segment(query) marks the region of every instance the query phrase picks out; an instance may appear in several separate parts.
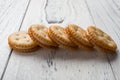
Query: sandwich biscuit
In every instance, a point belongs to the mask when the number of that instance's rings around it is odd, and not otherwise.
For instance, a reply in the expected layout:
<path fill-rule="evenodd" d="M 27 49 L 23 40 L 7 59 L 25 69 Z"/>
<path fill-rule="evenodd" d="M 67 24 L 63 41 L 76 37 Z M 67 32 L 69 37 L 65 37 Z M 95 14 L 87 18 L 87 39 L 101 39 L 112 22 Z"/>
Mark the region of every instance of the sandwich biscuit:
<path fill-rule="evenodd" d="M 80 48 L 87 50 L 93 50 L 93 46 L 89 41 L 86 36 L 86 31 L 78 26 L 74 24 L 70 24 L 65 28 L 67 29 L 65 29 L 68 36 L 70 40 L 74 43 Z"/>
<path fill-rule="evenodd" d="M 117 47 L 116 43 L 114 41 L 108 34 L 104 32 L 100 29 L 94 26 L 89 26 L 87 29 L 88 34 L 88 38 L 91 43 L 102 50 L 108 52 L 106 51 L 110 52 L 108 51 L 115 52 L 117 48 Z"/>
<path fill-rule="evenodd" d="M 49 36 L 52 40 L 58 44 L 60 45 L 58 46 L 63 46 L 67 48 L 67 47 L 70 48 L 74 48 L 77 46 L 75 44 L 71 42 L 71 39 L 70 41 L 66 33 L 65 29 L 57 25 L 52 25 L 51 27 L 50 25 L 48 32 Z"/>
<path fill-rule="evenodd" d="M 57 47 L 59 45 L 57 44 L 50 39 L 48 35 L 48 28 L 42 25 L 40 25 L 34 24 L 36 25 L 32 25 L 29 29 L 28 32 L 30 36 L 33 40 L 34 41 L 40 46 L 44 48 L 53 49 Z"/>

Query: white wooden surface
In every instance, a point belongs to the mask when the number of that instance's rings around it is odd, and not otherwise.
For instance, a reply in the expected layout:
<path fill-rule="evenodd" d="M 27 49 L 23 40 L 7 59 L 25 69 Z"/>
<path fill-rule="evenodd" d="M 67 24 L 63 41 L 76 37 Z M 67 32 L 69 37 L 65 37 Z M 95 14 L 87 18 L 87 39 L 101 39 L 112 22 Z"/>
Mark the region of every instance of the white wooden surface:
<path fill-rule="evenodd" d="M 20 0 L 22 1 L 16 0 L 0 0 L 0 78 L 1 80 L 3 76 L 6 68 L 9 61 L 10 55 L 11 57 L 11 52 L 12 52 L 10 48 L 8 47 L 7 38 L 9 34 L 15 31 L 19 31 L 18 30 L 21 24 L 26 11 L 27 6 L 29 1 L 27 0 Z"/>
<path fill-rule="evenodd" d="M 120 0 L 67 0 L 0 0 L 0 54 L 0 80 L 120 80 L 120 73 L 119 69 L 120 65 L 120 51 L 119 53 L 120 47 L 120 25 L 119 27 L 120 21 Z M 12 33 L 13 32 L 20 30 L 28 30 L 29 26 L 32 24 L 43 24 L 48 26 L 48 27 L 52 24 L 59 24 L 64 27 L 70 23 L 75 23 L 86 29 L 88 25 L 95 25 L 99 27 L 106 32 L 111 35 L 111 36 L 116 42 L 118 46 L 117 54 L 112 55 L 108 54 L 104 54 L 100 52 L 96 51 L 89 52 L 81 50 L 74 51 L 64 50 L 65 49 L 51 50 L 41 49 L 35 52 L 33 52 L 29 54 L 21 54 L 10 49 L 8 45 L 7 40 L 8 35 Z"/>

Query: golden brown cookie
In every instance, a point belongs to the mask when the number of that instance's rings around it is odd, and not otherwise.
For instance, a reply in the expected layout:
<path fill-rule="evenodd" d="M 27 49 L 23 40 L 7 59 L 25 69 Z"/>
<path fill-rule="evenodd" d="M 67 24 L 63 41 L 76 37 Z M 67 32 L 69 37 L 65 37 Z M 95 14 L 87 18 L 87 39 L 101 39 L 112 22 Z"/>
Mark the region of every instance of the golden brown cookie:
<path fill-rule="evenodd" d="M 65 29 L 69 39 L 74 43 L 80 48 L 88 50 L 92 50 L 93 49 L 93 45 L 89 42 L 86 36 L 86 31 L 78 26 L 74 24 L 70 24 L 65 28 L 67 29 Z"/>
<path fill-rule="evenodd" d="M 37 50 L 39 48 L 37 44 L 35 44 L 28 34 L 28 33 L 24 31 L 20 31 L 18 32 L 12 33 L 8 38 L 8 43 L 11 48 L 17 51 L 22 52 L 31 52 Z"/>
<path fill-rule="evenodd" d="M 89 36 L 87 37 L 90 42 L 94 45 L 94 48 L 102 52 L 107 53 L 114 53 L 116 52 L 108 49 L 106 49 L 96 45 L 94 42 L 94 38 L 93 40 L 92 37 Z"/>
<path fill-rule="evenodd" d="M 53 25 L 49 27 L 48 32 L 50 38 L 55 42 L 60 45 L 68 47 L 76 47 L 76 45 L 69 40 L 67 35 L 65 29 L 57 25 Z"/>
<path fill-rule="evenodd" d="M 103 50 L 105 50 L 115 52 L 117 48 L 117 46 L 113 39 L 106 33 L 104 32 L 100 29 L 94 26 L 89 26 L 87 29 L 88 34 L 88 38 L 92 44 L 93 44 Z"/>
<path fill-rule="evenodd" d="M 31 26 L 28 31 L 29 34 L 32 39 L 40 46 L 44 48 L 49 48 L 50 49 L 54 48 L 58 46 L 58 44 L 57 44 L 50 39 L 48 35 L 48 28 L 42 25 L 40 25 L 34 24 L 36 25 L 31 25 Z"/>
<path fill-rule="evenodd" d="M 58 41 L 57 43 L 59 46 L 59 47 L 71 50 L 76 50 L 78 48 L 75 46 L 76 47 L 72 46 L 60 44 L 62 43 Z M 57 39 L 53 38 L 53 35 L 49 33 L 48 34 L 49 36 L 54 43 L 56 40 Z"/>

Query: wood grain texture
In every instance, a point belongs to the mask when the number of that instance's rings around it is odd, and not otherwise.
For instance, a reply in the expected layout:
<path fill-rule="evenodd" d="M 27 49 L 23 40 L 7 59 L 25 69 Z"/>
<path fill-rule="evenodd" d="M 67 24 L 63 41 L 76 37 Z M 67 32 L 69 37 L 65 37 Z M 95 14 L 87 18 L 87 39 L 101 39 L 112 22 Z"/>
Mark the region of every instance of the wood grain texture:
<path fill-rule="evenodd" d="M 59 1 L 53 0 L 47 0 L 47 5 L 46 3 L 45 9 L 46 19 L 48 23 L 62 23 L 63 22 L 65 17 L 64 14 L 63 10 L 65 9 L 66 8 L 63 8 L 67 6 L 62 6 L 60 5 L 65 5 L 66 1 L 63 3 L 64 0 Z"/>
<path fill-rule="evenodd" d="M 24 16 L 25 12 L 28 2 L 28 0 L 20 0 L 22 1 L 16 0 L 0 0 L 0 78 L 1 80 L 3 76 L 7 66 L 7 64 L 11 55 L 11 50 L 8 45 L 7 41 L 8 35 L 15 31 L 19 31 L 18 30 L 21 24 L 23 16 Z"/>
<path fill-rule="evenodd" d="M 84 80 L 115 80 L 115 78 L 113 70 L 109 61 L 109 60 L 113 60 L 107 58 L 106 54 L 96 51 L 92 51 L 92 52 L 80 50 L 75 51 L 71 51 L 62 49 L 53 50 L 39 49 L 41 50 L 28 54 L 21 54 L 18 52 L 13 51 L 3 78 L 3 80 L 29 80 L 79 80 L 77 79 Z M 79 25 L 83 28 L 85 28 L 89 25 L 94 25 L 94 23 L 97 24 L 93 18 L 94 16 L 89 16 L 94 12 L 90 12 L 91 8 L 93 8 L 97 8 L 93 6 L 99 2 L 95 1 L 97 2 L 91 1 L 94 2 L 90 5 L 89 3 L 90 9 L 88 9 L 88 1 L 84 2 L 84 0 L 36 0 L 31 0 L 30 5 L 27 11 L 25 18 L 21 27 L 20 26 L 20 30 L 27 30 L 31 24 L 44 24 L 48 26 L 54 23 L 55 24 L 59 24 L 63 26 L 64 28 L 67 24 L 71 23 L 75 23 Z M 107 27 L 102 27 L 103 29 L 104 30 L 108 32 L 109 31 L 105 28 Z M 102 20 L 98 18 L 97 18 L 97 20 Z M 95 9 L 95 12 L 97 11 L 97 9 Z M 93 14 L 96 15 L 96 13 L 95 13 Z"/>
<path fill-rule="evenodd" d="M 109 55 L 108 53 L 108 56 L 109 62 L 111 66 L 111 68 L 115 77 L 115 80 L 120 80 L 119 74 L 120 74 L 119 70 L 120 64 L 120 32 L 119 34 L 120 27 L 119 22 L 120 24 L 120 14 L 119 16 L 120 10 L 119 11 L 120 4 L 119 6 L 120 1 L 110 0 L 109 1 L 107 0 L 106 1 L 104 0 L 98 1 L 100 2 L 93 0 L 92 1 L 91 3 L 89 0 L 87 0 L 88 7 L 90 10 L 92 18 L 93 17 L 95 24 L 106 32 L 114 39 L 117 44 L 118 48 L 117 52 L 116 53 L 118 54 L 113 55 Z M 95 3 L 92 3 L 93 2 Z"/>

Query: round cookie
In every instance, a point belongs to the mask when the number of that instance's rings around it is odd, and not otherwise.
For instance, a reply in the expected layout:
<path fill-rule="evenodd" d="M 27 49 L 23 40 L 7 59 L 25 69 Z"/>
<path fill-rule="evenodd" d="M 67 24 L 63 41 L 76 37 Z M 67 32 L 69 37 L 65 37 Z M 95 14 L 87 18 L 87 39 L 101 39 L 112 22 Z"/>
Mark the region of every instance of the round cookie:
<path fill-rule="evenodd" d="M 87 50 L 93 50 L 93 46 L 88 40 L 86 36 L 86 31 L 78 26 L 74 24 L 70 24 L 65 28 L 67 29 L 65 29 L 68 36 L 70 40 L 74 43 L 80 48 Z"/>
<path fill-rule="evenodd" d="M 49 36 L 52 40 L 58 44 L 63 46 L 76 47 L 76 45 L 70 41 L 66 33 L 65 29 L 57 25 L 52 25 L 51 27 L 50 25 L 48 32 Z"/>
<path fill-rule="evenodd" d="M 51 38 L 53 42 L 56 42 L 57 41 L 57 43 L 59 46 L 59 47 L 71 50 L 76 50 L 78 48 L 76 47 L 71 46 L 67 45 L 64 45 L 60 42 L 56 40 L 58 39 L 52 37 L 54 36 L 51 34 L 50 35 L 50 31 L 48 34 L 50 38 Z"/>
<path fill-rule="evenodd" d="M 58 44 L 57 44 L 50 39 L 48 35 L 48 28 L 42 25 L 40 25 L 34 24 L 36 25 L 31 25 L 28 31 L 29 34 L 32 39 L 40 46 L 44 48 L 54 49 L 54 48 L 58 46 Z"/>
<path fill-rule="evenodd" d="M 105 51 L 105 50 L 115 52 L 117 48 L 117 46 L 113 39 L 106 33 L 104 32 L 100 29 L 94 26 L 89 26 L 87 29 L 88 34 L 88 38 L 92 44 L 93 44 L 101 49 Z"/>
<path fill-rule="evenodd" d="M 8 38 L 8 43 L 10 47 L 14 50 L 21 52 L 31 52 L 37 50 L 39 48 L 37 44 L 35 44 L 28 34 L 27 32 L 23 31 L 18 31 L 20 32 L 15 32 L 11 34 Z"/>

